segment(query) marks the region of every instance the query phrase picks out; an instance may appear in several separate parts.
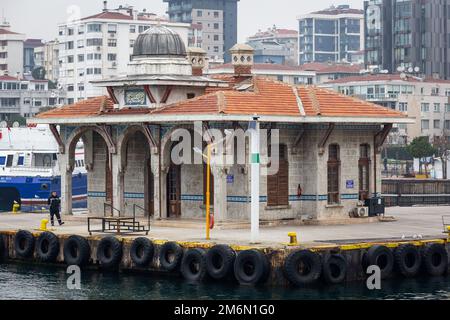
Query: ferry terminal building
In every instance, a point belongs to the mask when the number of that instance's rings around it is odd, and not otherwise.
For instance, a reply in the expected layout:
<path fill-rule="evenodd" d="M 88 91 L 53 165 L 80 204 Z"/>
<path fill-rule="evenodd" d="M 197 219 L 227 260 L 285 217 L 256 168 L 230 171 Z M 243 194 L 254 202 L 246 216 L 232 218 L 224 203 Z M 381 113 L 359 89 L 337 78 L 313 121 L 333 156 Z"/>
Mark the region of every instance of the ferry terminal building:
<path fill-rule="evenodd" d="M 204 217 L 206 187 L 205 182 L 205 164 L 174 164 L 170 156 L 174 143 L 170 136 L 181 127 L 201 137 L 209 129 L 246 129 L 256 115 L 262 129 L 279 129 L 279 171 L 273 175 L 260 177 L 260 217 L 261 221 L 347 219 L 360 200 L 381 194 L 381 164 L 380 149 L 394 124 L 414 122 L 402 113 L 331 91 L 311 86 L 290 85 L 252 75 L 253 49 L 246 45 L 237 45 L 231 49 L 234 74 L 205 77 L 203 72 L 207 65 L 205 52 L 197 48 L 186 48 L 178 34 L 163 26 L 154 26 L 138 37 L 127 75 L 101 80 L 93 83 L 107 89 L 108 96 L 97 97 L 42 113 L 28 122 L 49 125 L 59 144 L 62 193 L 62 214 L 72 214 L 72 172 L 74 168 L 75 146 L 81 138 L 85 147 L 85 161 L 88 172 L 88 210 L 91 215 L 103 215 L 105 202 L 114 206 L 113 215 L 129 216 L 133 214 L 133 206 L 138 205 L 138 215 L 165 219 L 176 218 L 191 219 Z M 216 222 L 250 221 L 250 164 L 212 165 L 212 204 Z M 262 163 L 267 163 L 269 148 L 261 148 Z M 194 123 L 201 121 L 202 132 L 195 130 Z M 244 158 L 248 159 L 249 146 L 247 142 Z"/>

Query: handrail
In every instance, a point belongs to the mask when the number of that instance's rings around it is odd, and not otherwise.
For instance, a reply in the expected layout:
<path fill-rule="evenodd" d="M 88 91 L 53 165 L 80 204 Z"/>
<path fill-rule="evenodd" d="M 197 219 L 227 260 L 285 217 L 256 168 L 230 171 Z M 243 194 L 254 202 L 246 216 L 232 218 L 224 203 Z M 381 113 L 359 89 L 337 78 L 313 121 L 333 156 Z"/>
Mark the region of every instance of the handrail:
<path fill-rule="evenodd" d="M 150 230 L 150 218 L 151 216 L 149 211 L 142 207 L 136 204 L 133 204 L 133 217 L 135 220 L 136 214 L 136 208 L 137 208 L 141 210 L 146 214 L 148 218 L 147 225 L 149 232 Z"/>
<path fill-rule="evenodd" d="M 122 212 L 118 209 L 112 206 L 112 204 L 105 202 L 104 205 L 104 217 L 106 217 L 106 208 L 109 207 L 111 208 L 110 213 L 110 217 L 112 217 L 115 215 L 112 213 L 117 212 L 120 218 L 121 213 Z"/>

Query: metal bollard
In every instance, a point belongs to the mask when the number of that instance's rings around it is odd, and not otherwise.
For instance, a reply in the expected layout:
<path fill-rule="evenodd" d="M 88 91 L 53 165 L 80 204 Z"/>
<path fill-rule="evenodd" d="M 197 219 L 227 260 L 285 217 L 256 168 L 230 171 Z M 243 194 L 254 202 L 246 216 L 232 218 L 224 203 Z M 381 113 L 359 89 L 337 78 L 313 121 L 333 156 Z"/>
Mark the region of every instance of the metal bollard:
<path fill-rule="evenodd" d="M 47 231 L 47 225 L 49 221 L 47 220 L 49 219 L 42 219 L 41 222 L 39 230 L 42 231 Z"/>
<path fill-rule="evenodd" d="M 289 246 L 297 246 L 298 244 L 297 236 L 296 232 L 289 232 L 288 235 L 290 238 Z"/>
<path fill-rule="evenodd" d="M 12 210 L 13 214 L 17 214 L 19 212 L 20 204 L 19 204 L 15 202 L 13 205 Z"/>

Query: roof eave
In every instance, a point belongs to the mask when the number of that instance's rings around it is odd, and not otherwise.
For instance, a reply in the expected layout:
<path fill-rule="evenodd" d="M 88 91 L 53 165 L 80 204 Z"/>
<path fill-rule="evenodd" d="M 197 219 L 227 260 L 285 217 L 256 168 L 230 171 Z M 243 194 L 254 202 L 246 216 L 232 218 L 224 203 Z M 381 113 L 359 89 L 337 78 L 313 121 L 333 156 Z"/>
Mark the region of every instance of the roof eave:
<path fill-rule="evenodd" d="M 156 114 L 141 114 L 139 115 L 108 115 L 94 116 L 79 118 L 36 118 L 28 119 L 26 123 L 35 124 L 89 124 L 106 123 L 110 124 L 144 122 L 152 123 L 169 122 L 183 122 L 206 121 L 252 121 L 256 115 L 248 115 L 212 114 L 172 114 L 168 115 Z M 414 124 L 415 120 L 411 118 L 401 117 L 375 117 L 319 116 L 308 116 L 304 117 L 300 116 L 264 115 L 259 115 L 259 121 L 264 122 L 301 123 L 325 123 L 370 124 Z"/>

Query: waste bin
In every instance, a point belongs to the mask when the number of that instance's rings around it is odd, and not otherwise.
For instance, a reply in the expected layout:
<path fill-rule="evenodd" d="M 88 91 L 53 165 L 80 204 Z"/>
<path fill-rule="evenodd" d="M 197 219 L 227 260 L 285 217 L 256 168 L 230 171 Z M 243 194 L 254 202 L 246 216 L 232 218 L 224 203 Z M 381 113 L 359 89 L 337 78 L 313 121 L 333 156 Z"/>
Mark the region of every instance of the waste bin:
<path fill-rule="evenodd" d="M 371 217 L 379 215 L 384 215 L 385 213 L 385 202 L 383 198 L 379 197 L 372 197 L 374 198 L 366 199 L 365 202 L 365 206 L 369 208 L 369 217 Z"/>

